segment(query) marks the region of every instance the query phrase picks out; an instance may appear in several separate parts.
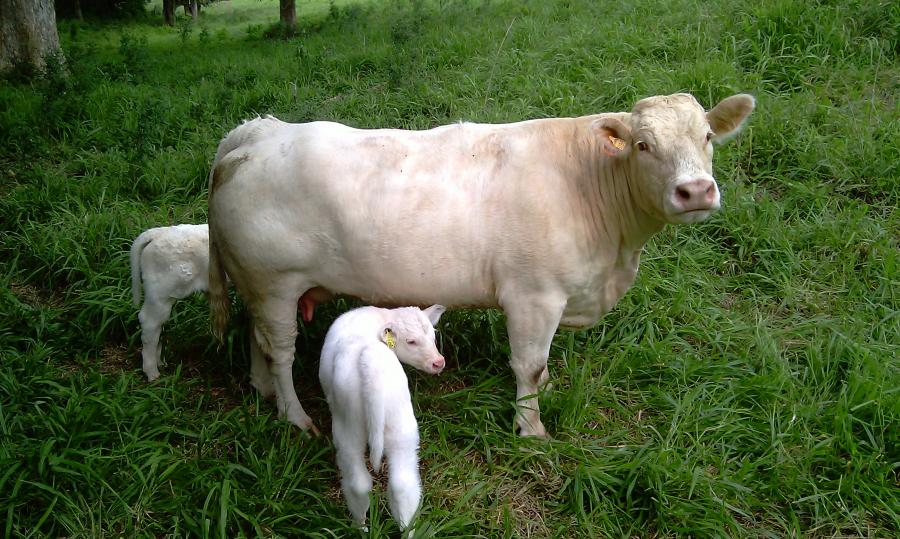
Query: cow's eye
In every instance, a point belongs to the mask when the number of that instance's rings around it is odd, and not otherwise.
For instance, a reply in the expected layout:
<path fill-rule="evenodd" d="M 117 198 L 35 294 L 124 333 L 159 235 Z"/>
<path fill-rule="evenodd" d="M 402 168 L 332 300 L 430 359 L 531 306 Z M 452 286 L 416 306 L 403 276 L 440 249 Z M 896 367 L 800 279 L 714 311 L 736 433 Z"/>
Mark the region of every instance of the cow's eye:
<path fill-rule="evenodd" d="M 638 150 L 643 152 L 649 150 L 649 146 L 646 142 L 642 141 L 637 141 L 637 146 Z"/>
<path fill-rule="evenodd" d="M 417 345 L 417 341 L 414 339 L 409 339 L 405 342 L 407 342 L 407 344 L 413 346 Z"/>
<path fill-rule="evenodd" d="M 710 132 L 707 133 L 706 137 L 706 141 L 709 142 L 711 141 L 714 136 L 714 133 L 710 131 Z"/>

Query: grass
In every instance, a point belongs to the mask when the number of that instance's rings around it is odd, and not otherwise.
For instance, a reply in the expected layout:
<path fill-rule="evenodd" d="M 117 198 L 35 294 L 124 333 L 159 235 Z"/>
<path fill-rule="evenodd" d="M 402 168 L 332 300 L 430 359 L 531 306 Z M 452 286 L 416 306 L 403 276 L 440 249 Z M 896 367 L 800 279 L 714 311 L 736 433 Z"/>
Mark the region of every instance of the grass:
<path fill-rule="evenodd" d="M 494 312 L 454 311 L 441 322 L 441 345 L 451 364 L 441 377 L 410 376 L 422 436 L 423 508 L 418 527 L 421 537 L 889 537 L 900 528 L 900 300 L 900 212 L 899 9 L 893 2 L 709 1 L 563 2 L 476 0 L 298 3 L 300 34 L 292 39 L 269 38 L 278 3 L 235 0 L 206 7 L 199 23 L 164 27 L 160 17 L 111 25 L 59 22 L 70 76 L 53 69 L 39 82 L 6 81 L 0 89 L 0 526 L 5 536 L 274 536 L 341 537 L 352 535 L 328 436 L 308 438 L 275 418 L 274 403 L 260 400 L 248 383 L 247 339 L 240 313 L 221 349 L 209 337 L 206 304 L 202 296 L 180 302 L 164 333 L 164 377 L 149 385 L 140 373 L 136 313 L 130 302 L 127 248 L 140 231 L 151 226 L 205 221 L 207 168 L 219 138 L 242 119 L 265 112 L 293 122 L 329 118 L 362 127 L 426 128 L 463 119 L 487 123 L 628 109 L 640 96 L 691 91 L 707 106 L 736 91 L 756 94 L 759 106 L 741 137 L 717 150 L 715 167 L 723 194 L 723 210 L 703 225 L 667 228 L 647 245 L 637 282 L 613 312 L 591 330 L 558 333 L 551 351 L 551 390 L 542 396 L 543 417 L 554 438 L 548 442 L 520 439 L 512 431 L 514 390 L 502 315 Z M 327 325 L 346 305 L 327 306 L 300 334 L 295 376 L 302 402 L 321 426 L 329 418 L 316 378 L 317 357 Z M 381 487 L 377 491 L 369 537 L 396 536 Z"/>

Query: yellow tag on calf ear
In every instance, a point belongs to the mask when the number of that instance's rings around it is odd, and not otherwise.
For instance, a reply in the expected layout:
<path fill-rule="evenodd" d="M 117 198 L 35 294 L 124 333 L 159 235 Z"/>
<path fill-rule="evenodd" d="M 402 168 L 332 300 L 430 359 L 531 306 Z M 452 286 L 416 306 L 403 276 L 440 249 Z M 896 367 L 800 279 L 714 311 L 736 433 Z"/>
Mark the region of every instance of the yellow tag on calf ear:
<path fill-rule="evenodd" d="M 612 145 L 618 149 L 620 151 L 624 149 L 626 145 L 625 141 L 621 139 L 611 135 L 609 135 L 609 139 Z"/>
<path fill-rule="evenodd" d="M 385 332 L 385 342 L 389 349 L 393 350 L 395 347 L 395 341 L 392 333 L 390 329 L 386 329 Z"/>

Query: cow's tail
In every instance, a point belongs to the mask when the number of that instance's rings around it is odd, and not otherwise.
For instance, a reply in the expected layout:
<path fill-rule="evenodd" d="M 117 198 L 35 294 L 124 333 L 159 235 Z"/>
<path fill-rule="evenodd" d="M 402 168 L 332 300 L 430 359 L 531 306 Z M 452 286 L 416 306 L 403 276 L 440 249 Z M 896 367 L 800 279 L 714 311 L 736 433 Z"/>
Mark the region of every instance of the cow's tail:
<path fill-rule="evenodd" d="M 224 340 L 225 329 L 227 325 L 231 308 L 230 298 L 228 294 L 226 274 L 221 262 L 221 256 L 214 229 L 211 225 L 209 229 L 209 261 L 208 278 L 210 311 L 212 326 L 212 333 L 220 342 Z"/>
<path fill-rule="evenodd" d="M 226 273 L 222 263 L 220 246 L 216 239 L 216 230 L 214 212 L 212 201 L 215 195 L 217 187 L 216 182 L 217 169 L 221 161 L 230 153 L 243 145 L 251 143 L 262 134 L 284 123 L 270 115 L 245 121 L 240 125 L 230 131 L 220 142 L 210 170 L 209 181 L 209 247 L 210 251 L 208 277 L 212 332 L 222 342 L 231 310 L 230 299 L 228 295 Z"/>
<path fill-rule="evenodd" d="M 267 115 L 249 120 L 245 120 L 239 125 L 226 134 L 219 144 L 217 150 L 210 173 L 209 180 L 210 193 L 212 193 L 212 184 L 216 165 L 229 153 L 234 150 L 245 144 L 251 143 L 257 139 L 261 134 L 284 124 L 274 116 Z"/>
<path fill-rule="evenodd" d="M 137 306 L 140 304 L 142 292 L 141 269 L 141 256 L 144 249 L 154 238 L 151 230 L 147 230 L 140 234 L 134 241 L 130 250 L 130 257 L 133 305 Z"/>
<path fill-rule="evenodd" d="M 363 407 L 366 418 L 370 461 L 373 468 L 376 472 L 381 472 L 384 447 L 384 435 L 386 416 L 385 408 L 386 404 L 383 384 L 378 381 L 382 371 L 377 367 L 379 359 L 375 350 L 368 348 L 362 353 L 366 356 L 362 360 L 363 376 L 362 386 L 363 400 Z"/>

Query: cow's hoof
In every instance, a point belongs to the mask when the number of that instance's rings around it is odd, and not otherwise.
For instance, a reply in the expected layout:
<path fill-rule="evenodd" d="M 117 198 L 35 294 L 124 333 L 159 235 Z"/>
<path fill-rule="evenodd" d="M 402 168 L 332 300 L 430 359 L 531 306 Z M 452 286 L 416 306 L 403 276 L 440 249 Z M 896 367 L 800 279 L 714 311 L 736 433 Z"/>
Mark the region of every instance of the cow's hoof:
<path fill-rule="evenodd" d="M 520 436 L 525 437 L 533 437 L 546 440 L 550 439 L 542 423 L 538 422 L 535 424 L 520 425 L 519 432 Z"/>
<path fill-rule="evenodd" d="M 312 435 L 317 437 L 321 435 L 321 433 L 319 430 L 312 421 L 310 421 L 307 429 L 306 432 Z"/>
<path fill-rule="evenodd" d="M 251 386 L 255 388 L 260 394 L 264 398 L 268 399 L 272 398 L 276 396 L 274 385 L 270 379 L 264 380 L 255 379 L 251 377 Z"/>
<path fill-rule="evenodd" d="M 147 378 L 149 382 L 151 382 L 155 381 L 160 377 L 160 373 L 157 369 L 154 369 L 150 370 L 146 370 L 144 371 Z"/>
<path fill-rule="evenodd" d="M 550 440 L 550 436 L 546 431 L 525 433 L 520 431 L 520 436 L 533 438 L 541 440 Z"/>
<path fill-rule="evenodd" d="M 305 415 L 293 418 L 289 418 L 288 421 L 294 425 L 298 427 L 303 431 L 311 435 L 315 436 L 319 436 L 320 432 L 310 417 Z"/>

